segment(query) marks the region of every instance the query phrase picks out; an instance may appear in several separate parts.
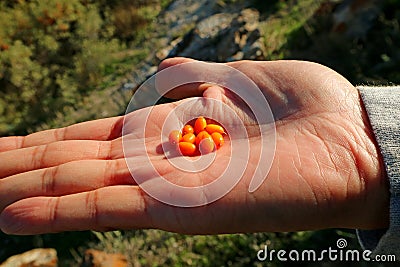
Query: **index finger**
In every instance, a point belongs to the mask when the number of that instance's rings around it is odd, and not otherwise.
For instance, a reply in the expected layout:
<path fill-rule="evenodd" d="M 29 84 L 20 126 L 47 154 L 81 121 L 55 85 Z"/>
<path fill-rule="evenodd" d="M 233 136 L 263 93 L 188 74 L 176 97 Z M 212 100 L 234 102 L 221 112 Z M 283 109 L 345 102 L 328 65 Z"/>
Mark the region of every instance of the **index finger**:
<path fill-rule="evenodd" d="M 121 136 L 123 121 L 123 116 L 115 117 L 102 119 L 80 123 L 65 127 L 38 132 L 25 136 L 13 136 L 0 138 L 0 152 L 3 152 L 17 149 L 43 145 L 58 141 L 73 140 L 94 140 L 103 141 L 112 140 Z"/>

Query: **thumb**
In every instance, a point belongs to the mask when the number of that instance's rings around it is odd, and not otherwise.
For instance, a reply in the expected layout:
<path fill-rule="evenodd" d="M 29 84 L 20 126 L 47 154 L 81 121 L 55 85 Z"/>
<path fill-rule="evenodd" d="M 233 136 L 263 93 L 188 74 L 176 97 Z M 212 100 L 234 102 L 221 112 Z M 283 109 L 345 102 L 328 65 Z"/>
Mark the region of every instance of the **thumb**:
<path fill-rule="evenodd" d="M 167 92 L 164 96 L 168 98 L 177 100 L 186 98 L 191 97 L 197 97 L 202 96 L 204 90 L 210 86 L 201 86 L 205 83 L 193 82 L 194 83 L 185 84 L 177 87 Z M 159 64 L 158 69 L 158 73 L 170 67 L 176 66 L 182 64 L 192 62 L 196 62 L 197 60 L 181 57 L 177 57 L 173 58 L 169 58 L 164 60 Z M 163 83 L 164 79 L 160 78 L 157 82 L 159 83 Z"/>
<path fill-rule="evenodd" d="M 166 68 L 174 66 L 180 64 L 197 61 L 198 60 L 190 59 L 192 58 L 179 57 L 176 57 L 172 58 L 168 58 L 164 60 L 160 63 L 158 67 L 158 71 L 160 71 L 166 69 Z"/>
<path fill-rule="evenodd" d="M 199 90 L 202 92 L 202 96 L 206 98 L 210 98 L 221 101 L 225 98 L 225 90 L 221 87 L 217 85 L 213 84 L 208 84 L 204 83 L 199 86 Z"/>

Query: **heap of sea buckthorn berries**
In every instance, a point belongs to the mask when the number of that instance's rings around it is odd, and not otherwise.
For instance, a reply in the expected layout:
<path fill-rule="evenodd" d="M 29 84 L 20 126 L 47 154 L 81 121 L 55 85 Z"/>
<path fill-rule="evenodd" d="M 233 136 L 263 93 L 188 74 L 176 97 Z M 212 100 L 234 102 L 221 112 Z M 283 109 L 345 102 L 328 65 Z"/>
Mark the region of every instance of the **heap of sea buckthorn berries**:
<path fill-rule="evenodd" d="M 199 117 L 194 121 L 194 126 L 187 124 L 183 127 L 182 132 L 178 130 L 173 130 L 169 135 L 169 142 L 177 146 L 182 154 L 182 155 L 187 156 L 191 156 L 198 155 L 200 151 L 203 155 L 211 152 L 220 147 L 224 144 L 224 138 L 225 132 L 222 126 L 212 123 L 207 124 L 207 120 L 203 117 Z"/>

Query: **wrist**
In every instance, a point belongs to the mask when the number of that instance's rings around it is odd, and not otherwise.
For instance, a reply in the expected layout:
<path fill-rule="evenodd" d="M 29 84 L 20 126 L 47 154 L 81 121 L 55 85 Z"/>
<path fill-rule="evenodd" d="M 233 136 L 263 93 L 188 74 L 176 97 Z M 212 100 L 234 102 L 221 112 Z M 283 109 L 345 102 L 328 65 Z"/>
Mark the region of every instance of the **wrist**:
<path fill-rule="evenodd" d="M 360 211 L 354 214 L 359 214 L 359 216 L 354 216 L 355 228 L 362 229 L 372 229 L 385 228 L 389 226 L 389 201 L 390 197 L 389 184 L 382 155 L 370 122 L 368 115 L 361 97 L 357 91 L 360 116 L 359 126 L 360 128 L 360 139 L 363 144 L 364 150 L 357 151 L 356 155 L 358 164 L 358 168 L 360 179 L 363 185 L 363 190 L 359 207 Z"/>

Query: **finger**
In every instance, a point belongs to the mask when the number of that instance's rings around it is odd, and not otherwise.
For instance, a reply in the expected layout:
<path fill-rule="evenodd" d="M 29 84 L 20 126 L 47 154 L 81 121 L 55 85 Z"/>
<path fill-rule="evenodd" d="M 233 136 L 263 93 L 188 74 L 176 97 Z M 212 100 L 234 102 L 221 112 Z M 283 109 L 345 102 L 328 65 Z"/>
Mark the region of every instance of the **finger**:
<path fill-rule="evenodd" d="M 123 117 L 114 117 L 91 121 L 75 124 L 67 127 L 43 131 L 24 136 L 8 137 L 0 138 L 0 152 L 23 148 L 48 144 L 54 142 L 68 140 L 100 140 L 98 141 L 111 140 L 120 137 L 123 123 Z"/>
<path fill-rule="evenodd" d="M 152 220 L 146 209 L 147 205 L 154 205 L 155 201 L 145 194 L 136 186 L 112 186 L 102 188 L 92 191 L 58 197 L 38 197 L 21 200 L 8 206 L 0 215 L 0 229 L 4 232 L 10 234 L 30 235 L 53 232 L 86 230 L 90 229 L 102 231 L 114 229 L 153 228 Z"/>
<path fill-rule="evenodd" d="M 92 141 L 80 140 L 62 141 L 39 146 L 31 147 L 3 152 L 0 153 L 1 162 L 0 163 L 0 178 L 2 178 L 20 173 L 38 169 L 51 167 L 63 164 L 68 162 L 80 160 L 99 159 L 105 160 L 123 158 L 122 140 L 121 138 L 110 141 Z"/>
<path fill-rule="evenodd" d="M 5 197 L 0 198 L 0 210 L 13 203 L 22 199 L 40 196 L 58 196 L 94 190 L 100 188 L 113 185 L 122 185 L 135 184 L 134 180 L 131 175 L 126 165 L 125 159 L 117 160 L 104 160 L 76 161 L 53 167 L 24 173 L 5 178 L 0 180 L 0 195 Z"/>

